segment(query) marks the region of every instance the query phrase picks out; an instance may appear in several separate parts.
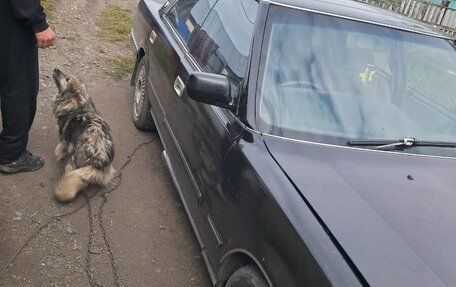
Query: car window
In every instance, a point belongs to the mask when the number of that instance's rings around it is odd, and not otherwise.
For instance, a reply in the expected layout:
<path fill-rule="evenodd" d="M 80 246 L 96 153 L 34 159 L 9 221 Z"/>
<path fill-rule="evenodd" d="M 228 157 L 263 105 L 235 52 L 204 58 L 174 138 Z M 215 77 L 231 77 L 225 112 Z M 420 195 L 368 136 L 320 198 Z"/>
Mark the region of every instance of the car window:
<path fill-rule="evenodd" d="M 456 99 L 453 92 L 456 88 L 456 48 L 453 41 L 345 19 L 282 7 L 272 7 L 269 11 L 262 51 L 262 62 L 260 69 L 257 114 L 259 129 L 263 132 L 281 136 L 334 144 L 346 144 L 349 139 L 385 139 L 416 138 L 423 141 L 456 141 Z"/>
<path fill-rule="evenodd" d="M 170 22 L 175 28 L 182 40 L 186 43 L 190 40 L 191 36 L 199 31 L 202 24 L 206 18 L 209 12 L 217 0 L 180 0 L 182 1 L 177 1 L 175 5 L 171 8 L 166 17 L 168 18 Z"/>
<path fill-rule="evenodd" d="M 454 81 L 456 74 L 456 62 L 446 50 L 439 49 L 432 49 L 426 46 L 415 43 L 409 43 L 407 49 L 408 53 L 406 55 L 407 59 L 406 74 L 407 75 L 406 82 L 407 87 L 442 106 L 446 107 L 452 110 L 456 110 L 456 99 L 453 92 L 456 90 L 456 82 Z"/>
<path fill-rule="evenodd" d="M 221 74 L 228 76 L 234 83 L 238 83 L 245 77 L 246 68 L 255 19 L 258 3 L 253 0 L 219 0 L 210 13 L 204 23 L 199 34 L 196 34 L 190 41 L 191 52 L 196 59 L 206 72 Z"/>

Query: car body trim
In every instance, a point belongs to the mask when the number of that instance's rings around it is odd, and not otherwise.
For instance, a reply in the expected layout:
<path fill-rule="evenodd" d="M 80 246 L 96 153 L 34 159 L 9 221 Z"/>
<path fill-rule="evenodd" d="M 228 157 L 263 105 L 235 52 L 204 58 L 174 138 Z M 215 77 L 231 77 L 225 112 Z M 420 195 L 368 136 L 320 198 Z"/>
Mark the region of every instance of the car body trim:
<path fill-rule="evenodd" d="M 166 13 L 169 12 L 169 11 L 174 5 L 177 1 L 178 0 L 172 0 L 170 1 L 166 1 L 166 4 L 165 2 L 159 12 L 160 16 L 161 16 Z"/>
<path fill-rule="evenodd" d="M 164 120 L 165 125 L 172 140 L 174 144 L 183 163 L 184 167 L 186 171 L 189 176 L 191 182 L 196 194 L 199 206 L 200 205 L 201 205 L 202 198 L 202 194 L 191 171 L 189 166 L 187 160 L 186 160 L 181 148 L 177 141 L 176 137 L 172 131 L 171 127 L 165 117 Z"/>
<path fill-rule="evenodd" d="M 157 124 L 156 124 L 156 128 L 160 141 L 162 144 L 164 149 L 166 150 L 167 148 L 167 146 L 164 140 L 163 139 L 161 131 Z M 157 119 L 154 114 L 152 110 L 152 108 L 149 112 L 152 117 L 152 118 L 155 124 L 156 123 L 157 123 Z"/>
<path fill-rule="evenodd" d="M 137 55 L 137 54 L 139 47 L 135 38 L 134 33 L 134 29 L 131 29 L 130 36 L 130 42 L 133 54 L 136 55 Z"/>
<path fill-rule="evenodd" d="M 178 193 L 190 222 L 193 230 L 195 234 L 201 249 L 201 253 L 212 282 L 214 287 L 219 280 L 216 274 L 212 268 L 212 266 L 208 260 L 205 247 L 198 231 L 196 225 L 183 194 L 182 190 L 180 186 L 173 168 L 169 157 L 166 151 L 167 150 L 163 150 L 162 155 L 164 162 L 168 169 L 175 187 L 177 189 Z"/>
<path fill-rule="evenodd" d="M 352 147 L 333 144 L 329 144 L 310 141 L 303 140 L 284 137 L 260 132 L 261 135 L 264 136 L 278 139 L 285 140 L 302 143 L 322 146 L 336 148 L 356 150 L 363 150 L 363 151 L 379 153 L 397 154 L 409 156 L 415 156 L 431 158 L 444 159 L 456 160 L 456 158 L 454 157 L 441 156 L 421 154 L 408 153 L 404 153 L 395 151 L 389 151 L 377 150 L 366 148 Z"/>
<path fill-rule="evenodd" d="M 380 26 L 413 33 L 425 35 L 450 40 L 455 40 L 448 36 L 441 34 L 437 33 L 428 33 L 421 31 L 406 28 L 374 21 L 369 21 L 353 17 L 323 11 L 312 9 L 296 6 L 291 5 L 269 0 L 260 0 L 273 5 L 305 11 L 339 18 L 356 21 L 358 22 Z"/>
<path fill-rule="evenodd" d="M 268 285 L 272 287 L 273 285 L 268 275 L 265 271 L 262 265 L 258 259 L 251 253 L 248 251 L 244 249 L 238 248 L 236 248 L 229 251 L 222 256 L 220 260 L 219 264 L 222 264 L 228 257 L 237 253 L 241 253 L 244 254 L 250 258 L 255 264 L 259 269 L 264 277 L 268 283 Z"/>
<path fill-rule="evenodd" d="M 185 209 L 190 219 L 190 222 L 196 234 L 199 243 L 201 248 L 204 248 L 204 245 L 202 243 L 201 237 L 199 234 L 198 230 L 196 229 L 196 225 L 194 220 L 190 212 L 189 208 L 185 199 L 183 196 L 182 190 L 179 183 L 170 159 L 166 151 L 166 149 L 165 148 L 162 152 L 162 156 L 165 163 L 171 175 L 172 180 L 180 196 L 183 203 Z"/>
<path fill-rule="evenodd" d="M 208 215 L 207 218 L 207 220 L 212 231 L 214 235 L 218 245 L 218 247 L 221 247 L 223 244 L 224 243 L 210 215 Z"/>
<path fill-rule="evenodd" d="M 158 98 L 157 93 L 151 80 L 149 77 L 147 77 L 149 84 L 153 92 L 153 95 L 158 104 L 159 107 L 161 112 L 162 112 L 162 115 L 165 116 L 165 111 L 160 100 L 159 101 L 159 96 Z"/>
<path fill-rule="evenodd" d="M 183 50 L 186 57 L 192 64 L 197 71 L 202 72 L 202 69 L 195 59 L 194 60 L 188 49 L 188 48 L 184 42 L 183 42 L 178 33 L 173 26 L 169 21 L 166 16 L 166 11 L 163 15 L 162 13 L 162 19 L 165 24 L 166 22 L 166 25 L 173 35 L 173 36 L 178 43 L 179 45 L 182 49 Z"/>
<path fill-rule="evenodd" d="M 250 132 L 261 136 L 262 134 L 263 136 L 263 133 L 254 129 L 249 127 L 246 125 L 242 123 L 243 128 Z"/>
<path fill-rule="evenodd" d="M 149 37 L 149 41 L 152 45 L 154 44 L 157 37 L 157 35 L 155 31 L 153 30 L 152 30 Z"/>
<path fill-rule="evenodd" d="M 203 248 L 201 251 L 202 256 L 209 274 L 212 282 L 213 287 L 214 286 L 218 286 L 219 281 L 220 281 L 216 273 L 212 270 L 212 266 L 209 261 L 206 248 Z"/>

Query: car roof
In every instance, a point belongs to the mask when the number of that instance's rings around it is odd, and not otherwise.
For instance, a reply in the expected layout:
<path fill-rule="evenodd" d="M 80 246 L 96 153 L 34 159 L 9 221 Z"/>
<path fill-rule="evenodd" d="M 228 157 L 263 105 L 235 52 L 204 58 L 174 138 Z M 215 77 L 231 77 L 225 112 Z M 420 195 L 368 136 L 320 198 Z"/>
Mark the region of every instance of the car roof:
<path fill-rule="evenodd" d="M 405 16 L 368 4 L 353 0 L 265 0 L 269 3 L 299 9 L 307 10 L 318 13 L 327 14 L 360 21 L 394 28 L 407 31 L 445 38 L 451 39 L 451 37 L 442 33 L 436 28 Z"/>

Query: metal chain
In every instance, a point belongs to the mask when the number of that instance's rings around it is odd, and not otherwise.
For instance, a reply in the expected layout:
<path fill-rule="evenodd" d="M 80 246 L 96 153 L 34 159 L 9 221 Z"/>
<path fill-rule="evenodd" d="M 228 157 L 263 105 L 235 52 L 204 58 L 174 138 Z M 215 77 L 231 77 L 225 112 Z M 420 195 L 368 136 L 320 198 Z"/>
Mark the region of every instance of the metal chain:
<path fill-rule="evenodd" d="M 114 277 L 114 283 L 116 287 L 122 286 L 118 270 L 116 264 L 116 260 L 113 252 L 111 246 L 106 230 L 103 223 L 103 213 L 105 204 L 108 202 L 108 196 L 115 190 L 120 187 L 122 181 L 122 177 L 124 169 L 130 164 L 133 157 L 140 148 L 145 145 L 152 143 L 157 137 L 153 137 L 150 141 L 142 143 L 135 148 L 132 153 L 127 156 L 127 159 L 116 173 L 112 181 L 114 183 L 108 190 L 101 194 L 103 199 L 98 209 L 98 221 L 102 235 L 105 246 L 109 256 L 111 265 L 112 273 Z M 89 215 L 89 224 L 90 228 L 89 237 L 88 249 L 86 259 L 86 273 L 88 277 L 89 283 L 91 287 L 102 286 L 95 282 L 95 277 L 92 270 L 90 268 L 90 250 L 92 244 L 93 228 L 92 212 L 89 200 L 88 200 L 87 204 Z"/>
<path fill-rule="evenodd" d="M 115 263 L 115 258 L 113 253 L 111 247 L 105 228 L 104 228 L 102 216 L 103 212 L 104 205 L 106 204 L 108 200 L 105 193 L 104 197 L 103 195 L 103 200 L 99 208 L 98 216 L 98 220 L 105 246 L 108 252 L 110 259 L 111 267 L 114 278 L 114 282 L 115 286 L 120 287 L 120 282 L 118 272 L 118 270 Z"/>
<path fill-rule="evenodd" d="M 86 258 L 86 264 L 85 269 L 89 283 L 90 286 L 93 287 L 102 286 L 97 283 L 96 282 L 94 273 L 92 269 L 91 268 L 91 255 L 93 240 L 93 234 L 94 232 L 93 225 L 92 210 L 90 200 L 84 192 L 84 195 L 86 199 L 87 211 L 88 211 L 89 231 Z"/>

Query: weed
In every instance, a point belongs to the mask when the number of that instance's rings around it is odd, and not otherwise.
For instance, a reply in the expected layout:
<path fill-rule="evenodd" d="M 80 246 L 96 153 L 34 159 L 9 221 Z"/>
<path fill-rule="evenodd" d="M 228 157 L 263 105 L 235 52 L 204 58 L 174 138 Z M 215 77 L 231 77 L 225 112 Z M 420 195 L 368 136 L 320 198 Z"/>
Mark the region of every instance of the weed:
<path fill-rule="evenodd" d="M 41 0 L 41 4 L 45 11 L 45 12 L 49 12 L 53 10 L 54 8 L 54 1 L 52 0 Z"/>
<path fill-rule="evenodd" d="M 133 59 L 131 55 L 120 55 L 120 56 L 113 58 L 109 58 L 106 60 L 107 74 L 111 75 L 114 79 L 119 80 L 123 77 L 131 73 L 133 69 L 134 64 Z"/>
<path fill-rule="evenodd" d="M 128 41 L 128 36 L 130 32 L 132 27 L 131 16 L 131 12 L 126 9 L 120 7 L 115 5 L 108 5 L 102 12 L 97 20 L 97 26 L 101 29 L 97 34 L 98 37 L 109 42 L 119 42 Z"/>

